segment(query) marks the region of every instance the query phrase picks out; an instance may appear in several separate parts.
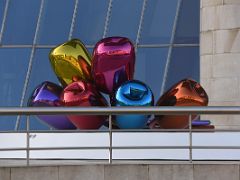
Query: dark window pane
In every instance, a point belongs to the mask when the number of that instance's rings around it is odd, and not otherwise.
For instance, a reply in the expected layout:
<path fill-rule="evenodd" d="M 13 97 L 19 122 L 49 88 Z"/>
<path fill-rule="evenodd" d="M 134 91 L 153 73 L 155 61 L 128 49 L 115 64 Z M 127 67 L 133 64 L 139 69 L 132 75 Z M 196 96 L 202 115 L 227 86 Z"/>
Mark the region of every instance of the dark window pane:
<path fill-rule="evenodd" d="M 47 124 L 42 121 L 35 116 L 30 116 L 30 130 L 49 130 L 50 128 Z M 26 116 L 22 116 L 20 121 L 20 125 L 18 130 L 25 130 L 26 128 Z"/>
<path fill-rule="evenodd" d="M 152 1 L 148 1 L 146 9 L 144 18 L 143 29 L 141 37 L 142 37 L 140 42 L 143 44 L 151 44 L 170 43 L 171 38 L 172 30 L 176 13 L 176 9 L 178 0 L 150 0 Z"/>
<path fill-rule="evenodd" d="M 28 88 L 25 100 L 25 106 L 27 106 L 27 102 L 31 94 L 36 87 L 40 84 L 45 81 L 49 81 L 59 84 L 58 80 L 51 67 L 51 65 L 48 58 L 48 55 L 50 51 L 50 49 L 36 49 L 35 55 L 33 61 L 32 71 L 31 74 Z M 33 116 L 32 115 L 30 119 L 31 121 L 31 129 L 46 129 L 47 127 L 46 125 L 41 122 Z M 21 120 L 20 129 L 24 129 L 26 127 L 25 122 L 25 118 L 21 118 Z"/>
<path fill-rule="evenodd" d="M 149 85 L 153 93 L 156 101 L 159 98 L 160 94 L 163 76 L 167 56 L 168 48 L 141 48 L 139 49 L 138 49 L 136 62 L 135 69 L 135 74 L 134 78 L 142 81 Z"/>
<path fill-rule="evenodd" d="M 92 45 L 102 38 L 104 29 L 104 25 L 107 12 L 108 2 L 110 1 L 106 0 L 102 0 L 98 1 L 94 0 L 79 0 L 78 9 L 73 36 L 73 38 L 78 38 L 82 40 L 85 44 Z"/>
<path fill-rule="evenodd" d="M 143 1 L 141 0 L 130 0 L 132 1 L 126 0 L 113 0 L 113 5 L 112 12 L 110 20 L 108 33 L 107 36 L 121 36 L 128 37 L 133 42 L 135 42 L 137 34 L 140 19 L 142 6 Z"/>
<path fill-rule="evenodd" d="M 5 7 L 6 0 L 0 0 L 0 29 L 2 25 L 3 15 Z"/>
<path fill-rule="evenodd" d="M 0 67 L 0 85 L 1 83 L 0 90 L 0 106 L 19 106 L 21 98 L 22 92 L 23 87 L 26 75 L 29 60 L 30 50 L 31 49 L 15 49 L 1 48 L 0 51 L 1 66 Z M 14 129 L 16 118 L 16 116 L 1 116 L 0 119 L 0 130 L 7 130 Z"/>
<path fill-rule="evenodd" d="M 38 44 L 50 44 L 52 45 L 61 43 L 67 40 L 69 35 L 72 17 L 74 8 L 75 0 L 67 0 L 69 1 L 63 0 L 46 0 L 44 4 L 44 7 L 41 21 L 40 30 L 39 28 Z"/>
<path fill-rule="evenodd" d="M 34 89 L 34 88 L 40 84 L 45 81 L 50 81 L 58 84 L 59 83 L 57 78 L 53 70 L 52 70 L 50 62 L 48 56 L 51 49 L 36 49 L 35 55 L 33 60 L 33 64 L 31 73 L 30 80 L 29 84 L 26 98 L 28 98 L 24 101 L 27 102 L 27 100 L 31 94 L 31 93 Z"/>
<path fill-rule="evenodd" d="M 172 55 L 169 68 L 165 90 L 166 90 L 179 81 L 185 78 L 191 78 L 197 81 L 199 81 L 199 47 L 183 47 L 179 48 L 173 48 Z"/>
<path fill-rule="evenodd" d="M 0 85 L 1 83 L 0 92 L 0 106 L 19 106 L 22 92 L 22 90 L 25 79 L 28 66 L 30 51 L 30 49 L 19 49 L 11 48 L 13 49 L 7 48 L 1 48 L 0 51 L 1 66 L 0 67 Z"/>
<path fill-rule="evenodd" d="M 3 44 L 32 44 L 33 42 L 34 35 L 36 28 L 37 20 L 39 12 L 40 2 L 41 1 L 34 1 L 36 0 L 31 1 L 27 0 L 11 0 L 9 3 L 9 7 L 7 16 L 6 20 L 6 24 L 3 36 Z"/>
<path fill-rule="evenodd" d="M 199 27 L 200 21 L 199 23 L 200 17 L 200 4 L 199 0 L 183 0 L 182 3 L 178 21 L 177 26 L 175 37 L 175 43 L 199 43 L 199 33 L 200 25 Z"/>

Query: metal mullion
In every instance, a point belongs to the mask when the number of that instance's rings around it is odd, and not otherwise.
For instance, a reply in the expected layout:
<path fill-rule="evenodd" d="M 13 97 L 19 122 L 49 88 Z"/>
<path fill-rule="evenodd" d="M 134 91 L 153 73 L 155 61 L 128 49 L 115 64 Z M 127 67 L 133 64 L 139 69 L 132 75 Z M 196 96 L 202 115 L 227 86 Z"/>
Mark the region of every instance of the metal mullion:
<path fill-rule="evenodd" d="M 27 161 L 26 165 L 29 166 L 30 164 L 30 149 L 29 151 L 30 147 L 30 131 L 29 133 L 30 127 L 30 118 L 31 117 L 27 116 L 26 127 L 26 163 Z"/>
<path fill-rule="evenodd" d="M 6 0 L 6 4 L 5 5 L 3 17 L 2 24 L 0 32 L 0 44 L 2 44 L 2 39 L 5 27 L 6 20 L 7 16 L 8 9 L 10 0 Z"/>
<path fill-rule="evenodd" d="M 40 28 L 40 23 L 43 10 L 44 4 L 44 0 L 41 0 L 41 2 L 38 16 L 37 23 L 34 36 L 32 49 L 31 51 L 28 67 L 26 75 L 23 89 L 20 103 L 20 107 L 22 107 L 24 103 L 24 98 L 25 100 L 26 93 L 28 86 L 31 72 L 33 63 L 33 60 L 35 52 L 35 46 L 37 42 L 38 32 Z M 20 116 L 18 116 L 16 122 L 15 126 L 15 130 L 18 130 L 20 122 Z"/>
<path fill-rule="evenodd" d="M 75 0 L 75 2 L 73 14 L 71 22 L 70 30 L 69 33 L 68 40 L 71 40 L 73 33 L 73 29 L 74 31 L 76 17 L 78 10 L 78 6 L 79 0 Z"/>
<path fill-rule="evenodd" d="M 35 46 L 35 48 L 53 48 L 57 46 L 55 45 L 27 45 L 21 44 L 23 45 L 0 45 L 0 48 L 33 48 L 31 47 Z M 137 44 L 136 47 L 139 48 L 164 48 L 169 47 L 172 45 L 168 44 Z M 171 46 L 176 47 L 199 47 L 199 44 L 174 44 Z M 94 48 L 95 45 L 84 45 L 88 48 Z"/>
<path fill-rule="evenodd" d="M 189 120 L 188 118 L 189 122 L 189 162 L 192 163 L 192 116 L 193 115 L 189 114 Z"/>
<path fill-rule="evenodd" d="M 113 151 L 112 142 L 112 117 L 113 116 L 109 115 L 109 164 L 112 164 L 112 156 L 113 158 L 112 153 L 113 155 L 112 149 Z"/>
<path fill-rule="evenodd" d="M 111 15 L 113 0 L 109 0 L 107 12 L 105 20 L 104 29 L 102 38 L 105 38 L 107 34 L 108 30 L 109 23 Z"/>
<path fill-rule="evenodd" d="M 141 35 L 143 23 L 145 11 L 146 10 L 147 0 L 143 0 L 142 8 L 141 13 L 139 24 L 136 38 L 135 43 L 135 52 L 137 52 L 139 42 L 140 42 Z"/>
<path fill-rule="evenodd" d="M 165 89 L 166 82 L 169 68 L 172 52 L 174 40 L 175 35 L 176 31 L 177 24 L 179 15 L 182 2 L 182 0 L 178 0 L 177 8 L 176 10 L 176 14 L 174 20 L 173 28 L 170 41 L 170 46 L 168 52 L 166 63 L 164 71 L 164 73 L 161 89 L 160 95 L 162 95 Z"/>

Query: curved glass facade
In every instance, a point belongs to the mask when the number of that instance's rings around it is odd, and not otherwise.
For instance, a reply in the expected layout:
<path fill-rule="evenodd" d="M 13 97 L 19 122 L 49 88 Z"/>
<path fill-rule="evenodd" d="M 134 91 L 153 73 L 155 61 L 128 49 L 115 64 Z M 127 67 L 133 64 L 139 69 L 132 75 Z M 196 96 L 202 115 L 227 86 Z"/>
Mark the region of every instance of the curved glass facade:
<path fill-rule="evenodd" d="M 51 69 L 48 57 L 49 50 L 55 46 L 71 38 L 79 38 L 85 43 L 91 52 L 96 42 L 105 36 L 124 36 L 130 39 L 136 44 L 137 50 L 137 54 L 135 74 L 135 78 L 145 82 L 152 88 L 156 101 L 165 90 L 178 81 L 184 78 L 190 77 L 199 81 L 199 22 L 200 0 L 108 0 L 34 0 L 0 0 L 0 59 L 1 63 L 0 70 L 0 106 L 26 106 L 26 103 L 32 91 L 37 85 L 46 80 L 58 83 L 58 80 Z M 10 116 L 8 117 L 0 117 L 0 130 L 12 130 L 16 128 L 16 122 L 19 122 L 18 129 L 25 129 L 25 117 L 18 117 Z M 47 129 L 48 127 L 32 117 L 31 118 L 31 129 Z"/>

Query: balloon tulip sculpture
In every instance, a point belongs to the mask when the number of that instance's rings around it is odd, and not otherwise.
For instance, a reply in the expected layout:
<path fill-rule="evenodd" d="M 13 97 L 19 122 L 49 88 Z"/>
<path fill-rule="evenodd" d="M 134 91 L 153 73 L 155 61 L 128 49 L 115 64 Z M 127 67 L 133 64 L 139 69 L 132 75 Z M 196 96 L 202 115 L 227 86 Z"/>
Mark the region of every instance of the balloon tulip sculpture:
<path fill-rule="evenodd" d="M 131 80 L 133 81 L 128 81 L 122 84 L 116 91 L 114 96 L 112 100 L 112 105 L 117 106 L 152 106 L 154 103 L 154 98 L 151 90 L 148 86 L 141 82 L 136 80 Z M 149 117 L 149 115 L 118 115 L 114 118 L 116 118 L 116 123 L 119 128 L 128 129 L 140 128 L 144 128 L 145 127 Z"/>
<path fill-rule="evenodd" d="M 46 81 L 36 87 L 28 101 L 28 106 L 37 107 L 54 107 L 61 106 L 60 96 L 63 89 L 63 88 L 53 83 Z M 39 115 L 38 118 L 52 127 L 56 129 L 76 129 L 76 127 L 70 122 L 66 116 L 60 115 Z"/>
<path fill-rule="evenodd" d="M 65 106 L 74 106 L 83 107 L 102 106 L 107 106 L 107 103 L 103 96 L 97 91 L 95 86 L 89 83 L 82 81 L 78 81 L 70 84 L 64 89 L 61 95 L 61 100 Z M 69 115 L 68 117 L 70 120 L 77 128 L 82 129 L 99 129 L 106 119 L 106 117 L 104 116 L 88 115 Z"/>
<path fill-rule="evenodd" d="M 97 43 L 94 49 L 92 64 L 92 73 L 95 83 L 97 87 L 100 91 L 111 95 L 121 84 L 128 80 L 133 79 L 135 60 L 135 53 L 133 44 L 131 43 L 129 39 L 122 37 L 109 37 L 104 39 L 103 39 Z"/>
<path fill-rule="evenodd" d="M 208 102 L 208 97 L 205 91 L 201 86 L 200 84 L 193 80 L 189 79 L 184 79 L 179 82 L 170 88 L 166 93 L 161 96 L 157 103 L 157 106 L 207 106 Z M 149 126 L 151 128 L 157 128 L 176 129 L 187 128 L 189 124 L 189 120 L 187 115 L 179 115 L 175 116 L 171 115 L 167 115 L 163 116 L 156 117 L 156 119 L 151 122 Z M 193 118 L 191 119 L 194 119 L 194 115 Z"/>
<path fill-rule="evenodd" d="M 134 46 L 128 38 L 122 37 L 109 37 L 101 40 L 94 47 L 92 59 L 83 43 L 77 39 L 73 39 L 62 44 L 52 49 L 49 55 L 50 62 L 54 72 L 61 83 L 62 87 L 50 82 L 44 82 L 36 88 L 29 99 L 28 106 L 45 107 L 54 107 L 58 106 L 75 107 L 81 107 L 108 106 L 107 102 L 99 91 L 110 95 L 111 105 L 116 106 L 152 106 L 154 102 L 154 98 L 151 89 L 144 83 L 133 79 L 134 75 L 135 57 L 135 53 Z M 208 96 L 200 84 L 193 80 L 189 79 L 184 79 L 168 90 L 157 102 L 157 106 L 206 106 L 208 103 Z M 97 129 L 103 125 L 107 118 L 106 116 L 88 115 L 55 115 L 51 116 L 47 115 L 40 115 L 40 119 L 56 129 L 75 129 L 75 126 L 80 129 Z M 181 115 L 179 116 L 169 116 L 156 116 L 155 120 L 151 121 L 149 128 L 185 128 L 189 125 L 188 116 Z M 114 116 L 115 120 L 114 125 L 119 128 L 145 128 L 150 115 L 135 115 L 118 115 Z M 193 124 L 202 126 L 209 125 L 210 121 L 194 121 Z"/>
<path fill-rule="evenodd" d="M 73 81 L 80 80 L 90 81 L 92 80 L 91 71 L 91 58 L 87 50 L 81 41 L 77 39 L 73 39 L 60 45 L 53 49 L 51 51 L 49 55 L 50 62 L 54 71 L 62 85 L 65 86 L 73 82 Z"/>

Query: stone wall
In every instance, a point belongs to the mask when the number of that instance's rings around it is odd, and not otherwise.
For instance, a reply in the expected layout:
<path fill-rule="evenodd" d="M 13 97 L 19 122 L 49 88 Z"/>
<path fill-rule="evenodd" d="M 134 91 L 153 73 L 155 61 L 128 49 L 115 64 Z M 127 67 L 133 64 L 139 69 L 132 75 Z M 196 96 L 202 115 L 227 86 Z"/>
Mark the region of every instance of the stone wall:
<path fill-rule="evenodd" d="M 30 167 L 8 168 L 0 168 L 0 180 L 239 180 L 239 165 L 230 164 L 226 165 L 204 165 L 206 164 L 198 165 L 159 165 L 154 165 L 91 165 L 69 166 L 42 167 Z"/>
<path fill-rule="evenodd" d="M 240 106 L 240 0 L 201 0 L 201 16 L 200 25 L 201 29 L 200 40 L 200 75 L 201 83 L 208 93 L 210 101 L 209 106 Z M 240 128 L 240 116 L 232 116 L 202 116 L 202 119 L 211 119 L 218 128 Z"/>

